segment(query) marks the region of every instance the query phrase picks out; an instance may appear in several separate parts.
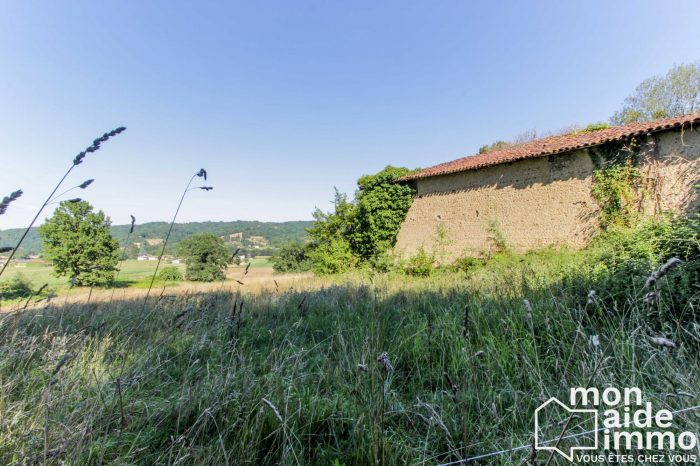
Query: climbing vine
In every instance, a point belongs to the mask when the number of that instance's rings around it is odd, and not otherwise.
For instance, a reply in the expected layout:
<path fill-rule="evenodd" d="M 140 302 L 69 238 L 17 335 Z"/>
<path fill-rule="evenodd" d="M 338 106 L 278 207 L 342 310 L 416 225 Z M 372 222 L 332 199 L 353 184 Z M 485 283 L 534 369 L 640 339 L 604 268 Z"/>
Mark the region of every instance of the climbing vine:
<path fill-rule="evenodd" d="M 605 229 L 613 225 L 630 225 L 642 209 L 642 204 L 644 197 L 643 175 L 638 165 L 643 149 L 638 140 L 633 139 L 625 144 L 610 144 L 597 149 L 593 155 L 594 168 L 592 195 L 601 208 L 600 219 L 601 226 Z"/>

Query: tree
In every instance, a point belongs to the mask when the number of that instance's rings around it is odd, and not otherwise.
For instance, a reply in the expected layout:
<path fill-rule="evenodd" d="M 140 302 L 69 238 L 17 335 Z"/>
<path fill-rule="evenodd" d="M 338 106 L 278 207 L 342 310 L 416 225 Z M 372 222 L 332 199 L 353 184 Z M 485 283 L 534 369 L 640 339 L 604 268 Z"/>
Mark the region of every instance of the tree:
<path fill-rule="evenodd" d="M 110 233 L 110 219 L 101 211 L 95 213 L 92 206 L 87 201 L 63 201 L 51 217 L 38 229 L 43 241 L 43 250 L 46 257 L 53 261 L 54 273 L 58 276 L 73 276 L 76 284 L 85 286 L 104 285 L 111 283 L 118 263 L 119 243 Z"/>
<path fill-rule="evenodd" d="M 634 122 L 650 121 L 663 118 L 679 116 L 700 110 L 700 62 L 692 64 L 684 64 L 675 66 L 663 77 L 658 76 L 647 79 L 638 86 L 633 94 L 625 99 L 622 109 L 611 118 L 612 124 L 626 124 Z"/>
<path fill-rule="evenodd" d="M 273 266 L 274 272 L 302 272 L 311 270 L 312 264 L 308 254 L 308 246 L 299 242 L 295 242 L 281 247 L 280 249 L 271 259 Z"/>
<path fill-rule="evenodd" d="M 412 201 L 415 191 L 410 185 L 395 183 L 396 179 L 412 172 L 408 169 L 388 166 L 377 174 L 363 176 L 358 181 L 358 188 L 353 201 L 349 201 L 346 195 L 335 191 L 334 212 L 324 212 L 317 208 L 314 214 L 314 226 L 307 230 L 312 240 L 308 254 L 313 264 L 313 269 L 316 273 L 325 274 L 343 272 L 362 262 L 373 263 L 385 252 L 394 245 L 398 232 Z"/>
<path fill-rule="evenodd" d="M 395 180 L 410 173 L 410 169 L 388 166 L 377 174 L 363 176 L 357 181 L 359 189 L 356 194 L 356 211 L 352 221 L 349 235 L 352 248 L 357 255 L 363 260 L 371 260 L 394 245 L 399 230 L 413 199 L 415 193 L 413 188 L 407 184 L 394 183 Z"/>
<path fill-rule="evenodd" d="M 186 272 L 185 276 L 187 280 L 198 281 L 210 281 L 221 280 L 225 278 L 225 268 L 230 262 L 229 253 L 223 240 L 215 235 L 206 233 L 191 236 L 185 240 L 180 242 L 178 246 L 178 254 L 186 259 Z"/>
<path fill-rule="evenodd" d="M 334 212 L 324 212 L 317 207 L 313 214 L 315 225 L 307 230 L 312 240 L 309 253 L 314 272 L 321 275 L 340 273 L 348 270 L 356 265 L 357 259 L 351 249 L 349 238 L 350 232 L 356 213 L 355 205 L 348 200 L 346 194 L 340 193 L 336 188 L 334 199 Z"/>

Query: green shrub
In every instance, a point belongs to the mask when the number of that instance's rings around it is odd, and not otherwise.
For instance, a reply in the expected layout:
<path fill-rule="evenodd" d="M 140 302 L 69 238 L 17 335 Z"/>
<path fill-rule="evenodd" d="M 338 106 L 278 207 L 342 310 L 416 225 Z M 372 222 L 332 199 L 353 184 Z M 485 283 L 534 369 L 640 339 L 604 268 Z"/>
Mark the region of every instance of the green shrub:
<path fill-rule="evenodd" d="M 275 272 L 283 273 L 296 272 L 303 272 L 311 270 L 312 264 L 309 254 L 309 246 L 298 242 L 283 245 L 276 254 L 272 256 L 271 261 Z"/>
<path fill-rule="evenodd" d="M 406 275 L 412 276 L 425 277 L 430 276 L 434 269 L 435 257 L 429 254 L 422 247 L 418 250 L 417 254 L 407 260 L 403 266 L 403 270 Z"/>
<path fill-rule="evenodd" d="M 0 299 L 15 299 L 30 296 L 33 292 L 31 284 L 27 278 L 20 274 L 6 281 L 0 282 Z"/>
<path fill-rule="evenodd" d="M 182 281 L 183 277 L 182 274 L 178 268 L 173 266 L 165 267 L 158 273 L 157 279 L 164 282 L 175 281 Z"/>
<path fill-rule="evenodd" d="M 348 241 L 340 237 L 315 245 L 309 254 L 309 256 L 313 264 L 312 269 L 317 275 L 326 275 L 342 273 L 350 270 L 356 266 L 358 262 L 357 257 L 353 254 Z"/>
<path fill-rule="evenodd" d="M 685 321 L 694 314 L 690 310 L 700 305 L 700 291 L 697 285 L 700 281 L 700 220 L 695 216 L 690 218 L 676 217 L 660 217 L 639 221 L 630 227 L 612 226 L 592 243 L 585 253 L 584 263 L 572 269 L 566 280 L 572 286 L 577 287 L 581 296 L 593 288 L 606 305 L 614 309 L 613 304 L 629 301 L 641 302 L 646 294 L 653 291 L 657 293 L 659 299 L 646 303 L 651 323 L 655 320 L 659 323 L 681 320 Z M 674 256 L 685 262 L 667 274 L 653 289 L 644 287 L 646 280 L 653 271 Z"/>
<path fill-rule="evenodd" d="M 474 257 L 465 256 L 456 260 L 450 265 L 449 269 L 453 271 L 457 271 L 461 272 L 468 273 L 481 267 L 485 264 L 485 261 L 482 259 Z"/>

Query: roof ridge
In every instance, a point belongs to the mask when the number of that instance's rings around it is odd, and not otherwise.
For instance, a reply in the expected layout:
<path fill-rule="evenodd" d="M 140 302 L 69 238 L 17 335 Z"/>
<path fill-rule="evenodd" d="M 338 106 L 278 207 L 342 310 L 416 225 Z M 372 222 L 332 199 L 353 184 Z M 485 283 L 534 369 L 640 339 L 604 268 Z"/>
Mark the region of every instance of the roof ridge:
<path fill-rule="evenodd" d="M 470 155 L 423 169 L 416 173 L 401 177 L 396 181 L 407 181 L 479 169 L 525 159 L 534 158 L 577 150 L 616 141 L 620 141 L 636 135 L 651 133 L 682 127 L 688 124 L 692 125 L 700 122 L 700 112 L 694 112 L 686 115 L 647 122 L 638 122 L 591 131 L 549 136 L 491 151 L 481 154 Z"/>

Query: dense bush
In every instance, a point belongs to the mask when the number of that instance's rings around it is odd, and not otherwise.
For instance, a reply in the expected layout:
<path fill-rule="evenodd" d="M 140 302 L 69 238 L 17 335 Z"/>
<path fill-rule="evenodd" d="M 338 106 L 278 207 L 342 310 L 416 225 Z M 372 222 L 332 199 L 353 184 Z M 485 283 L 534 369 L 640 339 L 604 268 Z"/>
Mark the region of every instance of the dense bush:
<path fill-rule="evenodd" d="M 164 282 L 173 281 L 181 281 L 183 278 L 182 274 L 178 268 L 173 266 L 165 267 L 158 273 L 157 279 Z"/>
<path fill-rule="evenodd" d="M 650 218 L 639 221 L 630 227 L 618 226 L 610 228 L 602 234 L 583 252 L 584 262 L 571 270 L 568 280 L 571 285 L 578 286 L 580 294 L 587 293 L 589 289 L 594 289 L 599 299 L 610 305 L 627 301 L 645 301 L 650 317 L 660 322 L 678 319 L 687 320 L 700 299 L 698 284 L 700 280 L 700 222 L 697 215 L 689 218 L 679 217 Z M 649 275 L 674 256 L 684 262 L 669 272 L 655 287 L 644 287 Z"/>
<path fill-rule="evenodd" d="M 386 264 L 385 260 L 379 258 L 394 245 L 399 230 L 412 201 L 415 191 L 409 184 L 394 183 L 396 179 L 412 172 L 406 168 L 399 168 L 388 166 L 379 173 L 361 177 L 358 181 L 358 189 L 353 200 L 348 200 L 347 196 L 336 191 L 333 212 L 327 212 L 317 209 L 314 213 L 314 226 L 308 230 L 312 241 L 308 255 L 313 265 L 313 270 L 319 274 L 328 274 L 346 271 L 358 265 Z"/>
<path fill-rule="evenodd" d="M 282 246 L 278 252 L 272 256 L 271 261 L 275 272 L 284 273 L 309 271 L 312 267 L 312 263 L 308 253 L 308 246 L 302 243 L 296 242 Z"/>
<path fill-rule="evenodd" d="M 402 268 L 405 274 L 412 276 L 425 277 L 429 276 L 433 272 L 433 268 L 435 260 L 435 257 L 429 254 L 421 247 L 416 254 L 405 261 Z"/>
<path fill-rule="evenodd" d="M 33 292 L 31 282 L 20 274 L 10 279 L 0 282 L 0 299 L 15 299 L 30 296 Z"/>

